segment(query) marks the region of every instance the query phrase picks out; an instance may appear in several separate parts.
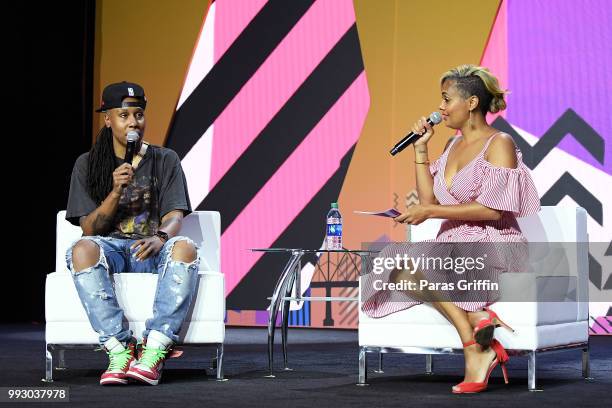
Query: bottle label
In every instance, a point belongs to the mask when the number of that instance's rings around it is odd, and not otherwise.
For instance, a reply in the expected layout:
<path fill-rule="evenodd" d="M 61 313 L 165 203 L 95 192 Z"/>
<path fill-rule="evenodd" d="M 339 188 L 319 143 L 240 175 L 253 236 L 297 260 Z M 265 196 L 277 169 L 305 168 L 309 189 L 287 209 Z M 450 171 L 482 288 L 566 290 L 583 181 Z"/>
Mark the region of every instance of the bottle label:
<path fill-rule="evenodd" d="M 327 236 L 342 236 L 342 224 L 332 224 L 328 223 L 327 226 Z"/>

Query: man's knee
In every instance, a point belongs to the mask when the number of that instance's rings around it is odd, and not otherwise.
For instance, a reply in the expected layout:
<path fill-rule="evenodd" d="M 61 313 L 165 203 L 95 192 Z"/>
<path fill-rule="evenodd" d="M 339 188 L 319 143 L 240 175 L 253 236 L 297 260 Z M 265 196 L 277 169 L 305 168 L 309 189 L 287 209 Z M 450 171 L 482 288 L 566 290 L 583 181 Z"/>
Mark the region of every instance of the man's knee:
<path fill-rule="evenodd" d="M 75 244 L 72 249 L 72 261 L 75 274 L 76 273 L 88 268 L 95 266 L 98 262 L 100 257 L 100 247 L 94 242 L 87 239 L 82 239 Z"/>
<path fill-rule="evenodd" d="M 195 261 L 197 257 L 197 252 L 194 244 L 186 240 L 178 240 L 174 245 L 172 253 L 172 260 L 177 261 L 183 262 L 190 263 Z"/>

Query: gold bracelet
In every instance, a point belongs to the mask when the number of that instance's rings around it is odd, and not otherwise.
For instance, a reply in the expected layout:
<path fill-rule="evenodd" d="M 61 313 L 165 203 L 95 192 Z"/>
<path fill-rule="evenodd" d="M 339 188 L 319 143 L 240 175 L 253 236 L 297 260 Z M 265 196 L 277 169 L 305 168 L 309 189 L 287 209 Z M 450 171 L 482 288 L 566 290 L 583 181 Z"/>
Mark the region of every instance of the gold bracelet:
<path fill-rule="evenodd" d="M 430 164 L 430 161 L 426 160 L 428 161 L 420 162 L 415 161 L 415 164 Z"/>

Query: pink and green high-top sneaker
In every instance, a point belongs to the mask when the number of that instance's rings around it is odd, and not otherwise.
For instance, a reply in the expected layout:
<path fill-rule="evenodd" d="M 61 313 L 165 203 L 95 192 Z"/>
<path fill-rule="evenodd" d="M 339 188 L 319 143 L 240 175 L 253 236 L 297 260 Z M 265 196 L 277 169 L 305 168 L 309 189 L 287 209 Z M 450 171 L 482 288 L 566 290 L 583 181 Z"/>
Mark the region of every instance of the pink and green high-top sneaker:
<path fill-rule="evenodd" d="M 129 378 L 152 385 L 157 385 L 161 379 L 164 363 L 168 355 L 170 349 L 173 344 L 172 340 L 163 334 L 157 331 L 151 330 L 146 340 L 143 342 L 142 349 L 138 362 L 130 367 L 127 373 Z"/>
<path fill-rule="evenodd" d="M 136 362 L 135 354 L 136 342 L 132 339 L 125 345 L 118 341 L 115 337 L 112 337 L 104 343 L 104 348 L 109 357 L 109 365 L 106 371 L 101 375 L 100 382 L 101 385 L 124 385 L 128 383 L 128 378 L 127 373 L 131 366 Z"/>

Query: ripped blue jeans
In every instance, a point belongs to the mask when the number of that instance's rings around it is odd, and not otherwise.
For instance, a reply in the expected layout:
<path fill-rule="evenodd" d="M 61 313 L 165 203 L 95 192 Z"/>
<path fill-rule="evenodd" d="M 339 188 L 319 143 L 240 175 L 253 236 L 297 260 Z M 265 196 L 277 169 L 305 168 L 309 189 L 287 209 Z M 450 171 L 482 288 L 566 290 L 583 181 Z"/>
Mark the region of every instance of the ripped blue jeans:
<path fill-rule="evenodd" d="M 99 335 L 100 345 L 113 336 L 120 341 L 127 341 L 133 334 L 124 321 L 124 313 L 117 301 L 112 281 L 111 274 L 122 272 L 154 273 L 159 275 L 153 307 L 153 316 L 146 321 L 142 338 L 146 338 L 150 330 L 155 330 L 164 334 L 175 342 L 178 341 L 178 333 L 187 314 L 196 291 L 198 276 L 199 256 L 191 264 L 172 260 L 172 251 L 176 242 L 184 240 L 196 246 L 189 238 L 178 236 L 167 241 L 158 254 L 143 261 L 139 261 L 134 256 L 137 249 L 133 251 L 129 248 L 136 240 L 96 236 L 83 236 L 81 240 L 89 240 L 97 244 L 100 249 L 100 257 L 96 265 L 77 272 L 73 271 L 72 252 L 75 242 L 67 252 L 66 261 L 75 283 L 78 294 L 93 328 Z"/>

